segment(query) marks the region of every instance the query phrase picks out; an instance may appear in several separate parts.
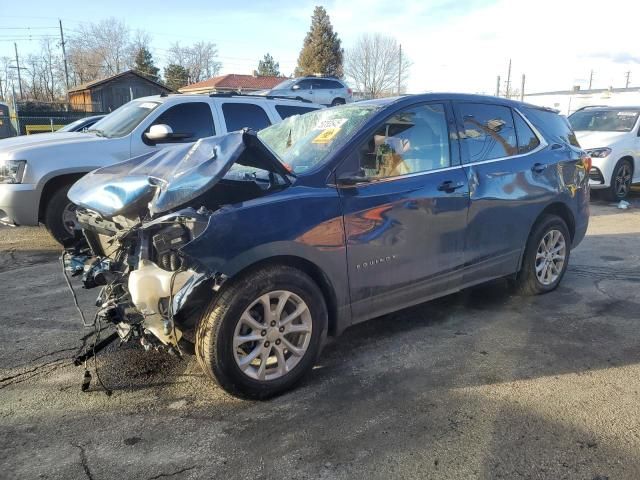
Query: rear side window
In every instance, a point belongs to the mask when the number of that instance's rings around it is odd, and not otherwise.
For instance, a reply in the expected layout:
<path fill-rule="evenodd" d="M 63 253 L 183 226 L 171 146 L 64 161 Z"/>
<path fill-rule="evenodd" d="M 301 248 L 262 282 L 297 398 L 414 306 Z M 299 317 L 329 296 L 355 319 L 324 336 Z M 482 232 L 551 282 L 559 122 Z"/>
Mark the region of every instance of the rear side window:
<path fill-rule="evenodd" d="M 247 127 L 257 131 L 271 125 L 271 123 L 264 109 L 257 105 L 248 103 L 223 103 L 222 110 L 225 120 L 228 132 L 240 130 Z"/>
<path fill-rule="evenodd" d="M 466 103 L 460 103 L 458 107 L 464 126 L 462 141 L 468 152 L 470 162 L 477 162 L 516 155 L 518 151 L 516 133 L 510 108 L 497 105 Z"/>
<path fill-rule="evenodd" d="M 170 126 L 174 134 L 184 135 L 180 138 L 175 140 L 177 142 L 190 142 L 198 139 L 215 135 L 215 130 L 213 122 L 211 109 L 208 103 L 200 102 L 189 102 L 179 104 L 171 107 L 160 115 L 153 123 L 154 125 L 161 124 L 165 124 Z"/>
<path fill-rule="evenodd" d="M 519 114 L 514 111 L 513 115 L 515 123 L 518 145 L 518 154 L 524 154 L 534 150 L 541 144 L 538 138 L 529 126 Z"/>
<path fill-rule="evenodd" d="M 304 107 L 288 105 L 276 105 L 276 110 L 280 116 L 283 120 L 291 116 L 298 115 L 302 115 L 311 111 L 317 110 L 316 108 L 308 107 Z"/>
<path fill-rule="evenodd" d="M 577 148 L 581 148 L 573 130 L 566 117 L 560 115 L 552 111 L 535 108 L 528 108 L 523 112 L 527 117 L 545 136 L 550 142 L 554 136 L 556 139 L 573 146 Z"/>
<path fill-rule="evenodd" d="M 323 80 L 314 80 L 313 83 L 313 88 L 316 89 L 340 89 L 344 87 L 338 82 L 334 80 L 327 80 L 321 79 Z"/>

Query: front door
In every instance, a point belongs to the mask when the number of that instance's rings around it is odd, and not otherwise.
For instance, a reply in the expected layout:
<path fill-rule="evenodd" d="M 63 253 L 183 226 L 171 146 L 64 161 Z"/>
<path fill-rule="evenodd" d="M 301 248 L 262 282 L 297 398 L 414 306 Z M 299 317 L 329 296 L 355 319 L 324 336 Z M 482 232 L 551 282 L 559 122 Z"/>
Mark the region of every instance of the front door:
<path fill-rule="evenodd" d="M 344 216 L 353 322 L 365 320 L 410 305 L 415 304 L 454 288 L 464 262 L 464 243 L 469 191 L 467 178 L 459 162 L 458 144 L 449 142 L 449 124 L 453 118 L 448 103 L 430 103 L 413 106 L 391 116 L 381 124 L 337 172 L 338 179 L 356 165 L 366 181 L 340 187 Z"/>

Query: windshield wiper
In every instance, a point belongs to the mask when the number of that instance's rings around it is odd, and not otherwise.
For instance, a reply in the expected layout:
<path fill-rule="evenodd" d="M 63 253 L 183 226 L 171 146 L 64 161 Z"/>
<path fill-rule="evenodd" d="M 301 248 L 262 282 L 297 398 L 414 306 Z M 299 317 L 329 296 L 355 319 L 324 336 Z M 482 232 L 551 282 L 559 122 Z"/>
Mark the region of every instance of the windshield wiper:
<path fill-rule="evenodd" d="M 107 137 L 107 136 L 102 130 L 98 129 L 87 129 L 89 130 L 85 130 L 89 133 L 94 133 L 99 137 Z"/>

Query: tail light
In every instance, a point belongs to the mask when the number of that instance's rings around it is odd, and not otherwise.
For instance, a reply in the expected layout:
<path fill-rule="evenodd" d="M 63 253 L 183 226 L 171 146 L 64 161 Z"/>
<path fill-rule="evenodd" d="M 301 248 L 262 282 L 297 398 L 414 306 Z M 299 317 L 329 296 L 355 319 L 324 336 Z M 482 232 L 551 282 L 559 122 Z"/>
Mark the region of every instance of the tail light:
<path fill-rule="evenodd" d="M 349 95 L 352 95 L 352 89 L 350 88 L 348 88 L 347 91 Z"/>

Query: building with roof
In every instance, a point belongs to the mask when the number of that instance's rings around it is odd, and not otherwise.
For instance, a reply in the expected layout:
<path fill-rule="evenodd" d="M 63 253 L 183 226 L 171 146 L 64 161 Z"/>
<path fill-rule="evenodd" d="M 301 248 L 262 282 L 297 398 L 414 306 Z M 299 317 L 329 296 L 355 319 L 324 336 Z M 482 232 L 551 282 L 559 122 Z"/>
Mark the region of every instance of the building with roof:
<path fill-rule="evenodd" d="M 599 105 L 604 106 L 636 106 L 640 105 L 640 88 L 636 87 L 630 88 L 587 89 L 583 90 L 578 85 L 570 90 L 524 94 L 524 101 L 532 104 L 555 109 L 560 111 L 563 115 L 569 115 L 582 107 Z"/>
<path fill-rule="evenodd" d="M 107 113 L 112 111 L 135 98 L 153 95 L 172 93 L 173 90 L 133 70 L 129 70 L 110 77 L 86 83 L 69 89 L 69 102 L 72 108 L 77 111 Z"/>
<path fill-rule="evenodd" d="M 204 94 L 213 93 L 232 93 L 234 92 L 247 93 L 271 89 L 288 78 L 287 77 L 273 76 L 260 76 L 236 74 L 226 74 L 188 85 L 179 89 L 180 93 L 200 93 Z"/>

